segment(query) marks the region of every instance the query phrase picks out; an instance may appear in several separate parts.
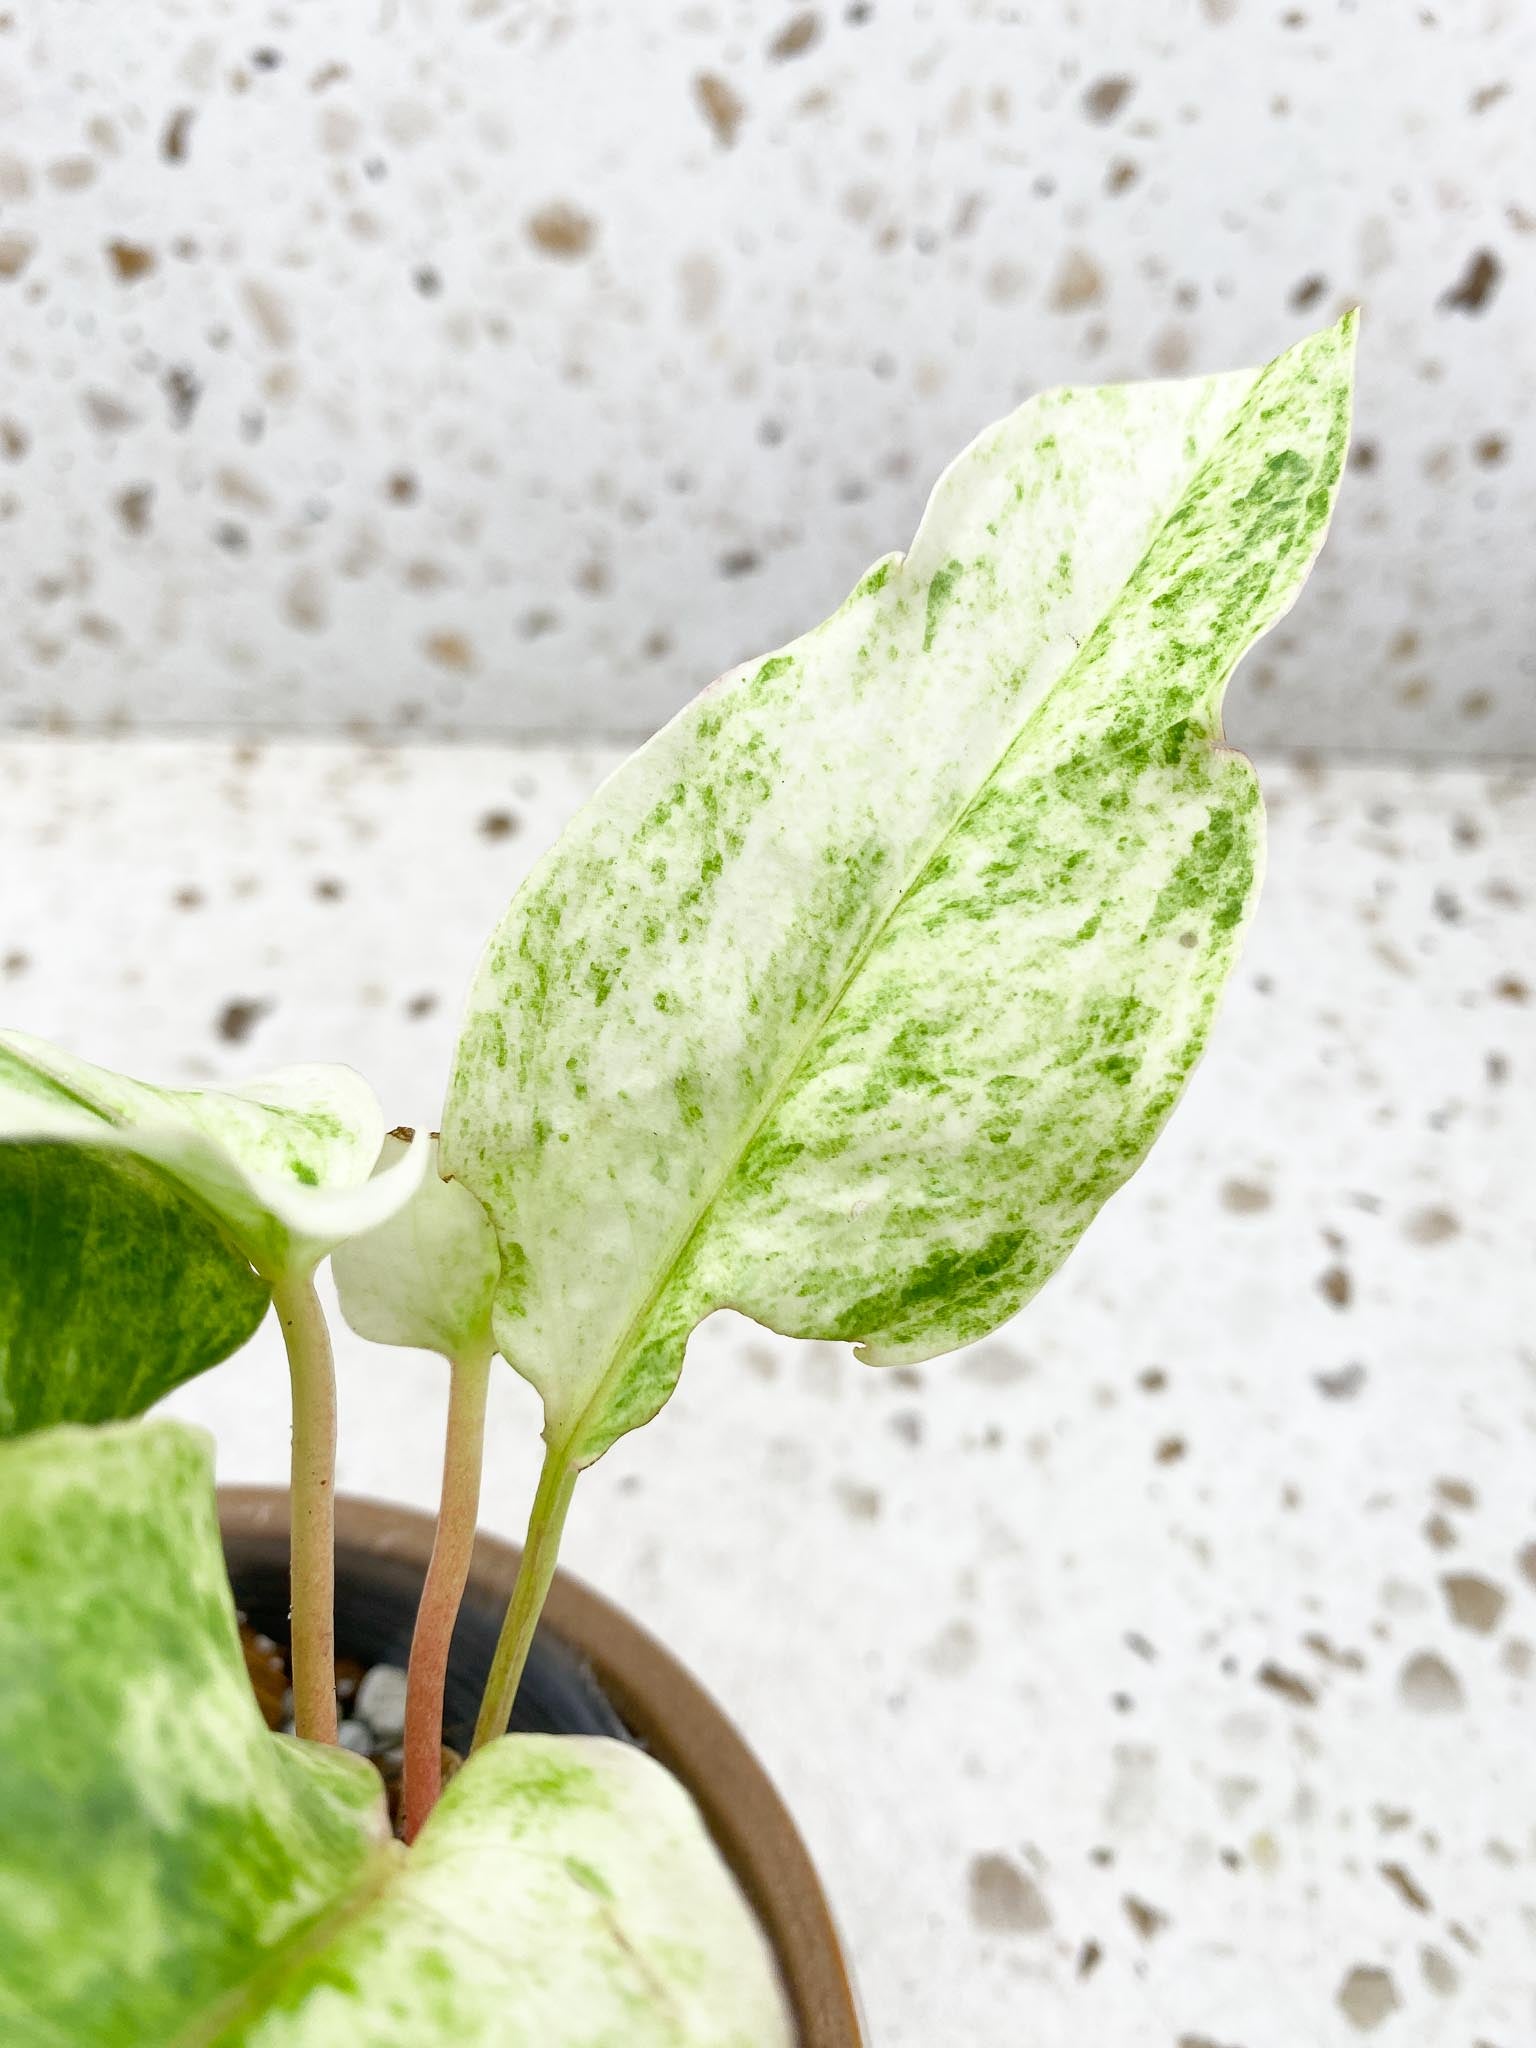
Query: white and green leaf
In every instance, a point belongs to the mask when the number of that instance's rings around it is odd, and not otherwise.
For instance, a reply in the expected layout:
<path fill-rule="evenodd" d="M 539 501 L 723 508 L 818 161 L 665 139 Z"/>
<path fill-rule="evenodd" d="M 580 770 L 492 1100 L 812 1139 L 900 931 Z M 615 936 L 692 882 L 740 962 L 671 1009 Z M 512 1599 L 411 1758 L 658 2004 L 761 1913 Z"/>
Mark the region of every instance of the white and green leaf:
<path fill-rule="evenodd" d="M 256 2018 L 220 2036 L 220 2048 L 400 2048 L 686 2048 L 790 2048 L 795 2038 L 769 1949 L 680 1785 L 637 1748 L 603 1739 L 513 1736 L 479 1751 L 450 1784 L 388 1892 L 292 1974 Z"/>
<path fill-rule="evenodd" d="M 0 1996 L 0 2037 L 12 2048 L 121 2048 L 176 2041 L 182 2028 L 319 1925 L 338 1902 L 376 1883 L 388 1858 L 376 1777 L 361 1759 L 271 1737 L 247 1682 L 217 1534 L 209 1440 L 178 1424 L 152 1423 L 49 1430 L 0 1447 Z"/>
<path fill-rule="evenodd" d="M 150 1162 L 199 1201 L 257 1271 L 267 1278 L 309 1270 L 339 1242 L 384 1220 L 411 1196 L 426 1165 L 425 1140 L 415 1144 L 389 1173 L 372 1177 L 384 1134 L 383 1117 L 372 1091 L 356 1072 L 341 1066 L 305 1065 L 278 1070 L 234 1090 L 172 1090 L 158 1088 L 97 1067 L 26 1033 L 0 1031 L 0 1142 L 51 1142 L 124 1151 Z"/>
<path fill-rule="evenodd" d="M 880 561 L 836 614 L 798 641 L 721 679 L 616 774 L 533 871 L 489 945 L 474 989 L 445 1111 L 444 1166 L 487 1204 L 503 1254 L 495 1318 L 499 1348 L 542 1392 L 553 1456 L 579 1466 L 656 1412 L 676 1380 L 689 1330 L 713 1308 L 730 1305 L 787 1334 L 854 1340 L 873 1363 L 926 1358 L 985 1334 L 1029 1299 L 1148 1150 L 1199 1054 L 1259 885 L 1263 813 L 1250 765 L 1221 746 L 1220 699 L 1235 662 L 1293 601 L 1325 532 L 1347 445 L 1353 319 L 1256 370 L 1188 382 L 1047 393 L 982 435 L 940 481 L 909 553 Z"/>
<path fill-rule="evenodd" d="M 494 1231 L 482 1205 L 462 1184 L 439 1177 L 437 1140 L 432 1139 L 422 1180 L 408 1202 L 382 1223 L 338 1246 L 331 1261 L 341 1311 L 355 1333 L 375 1343 L 436 1351 L 452 1361 L 482 1354 L 491 1348 L 491 1315 L 500 1262 Z M 393 1132 L 385 1140 L 378 1171 L 389 1172 L 407 1152 L 407 1139 Z"/>
<path fill-rule="evenodd" d="M 379 1778 L 363 1760 L 268 1733 L 248 1686 L 219 1548 L 208 1440 L 176 1423 L 42 1431 L 0 1453 L 0 2039 L 17 2048 L 335 2048 L 594 2048 L 788 2048 L 791 2037 L 769 1951 L 685 1793 L 653 1762 L 620 1745 L 517 1736 L 489 1746 L 458 1776 L 411 1852 L 387 1837 Z"/>

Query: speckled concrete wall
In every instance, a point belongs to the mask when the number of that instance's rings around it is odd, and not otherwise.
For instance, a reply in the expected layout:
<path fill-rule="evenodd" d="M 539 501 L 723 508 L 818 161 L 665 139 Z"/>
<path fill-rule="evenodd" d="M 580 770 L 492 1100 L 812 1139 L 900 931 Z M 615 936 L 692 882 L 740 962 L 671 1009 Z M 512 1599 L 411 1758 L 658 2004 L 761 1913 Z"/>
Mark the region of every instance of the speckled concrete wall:
<path fill-rule="evenodd" d="M 0 720 L 9 724 L 540 732 L 648 729 L 721 667 L 785 638 L 832 607 L 871 557 L 907 539 L 937 469 L 981 425 L 1042 384 L 1188 371 L 1262 357 L 1357 299 L 1367 308 L 1357 460 L 1333 546 L 1301 609 L 1247 667 L 1229 721 L 1239 741 L 1430 752 L 1536 752 L 1533 393 L 1536 383 L 1536 12 L 1514 0 L 1277 5 L 1248 0 L 1090 0 L 1075 7 L 962 0 L 843 0 L 813 8 L 660 0 L 532 6 L 508 0 L 225 0 L 23 3 L 0 14 Z"/>

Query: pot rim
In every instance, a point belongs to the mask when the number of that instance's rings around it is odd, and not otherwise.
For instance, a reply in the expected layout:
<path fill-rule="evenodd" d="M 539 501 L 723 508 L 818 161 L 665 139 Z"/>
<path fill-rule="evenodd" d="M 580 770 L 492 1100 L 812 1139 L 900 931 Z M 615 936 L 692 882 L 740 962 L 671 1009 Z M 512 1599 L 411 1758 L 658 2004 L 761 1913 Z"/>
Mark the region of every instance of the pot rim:
<path fill-rule="evenodd" d="M 717 1703 L 665 1647 L 614 1604 L 563 1570 L 557 1570 L 542 1621 L 585 1660 L 625 1725 L 690 1792 L 775 1951 L 802 2048 L 866 2048 L 858 2001 L 830 1904 L 794 1821 L 758 1760 Z M 341 1494 L 334 1500 L 338 1572 L 348 1550 L 388 1555 L 425 1574 L 434 1536 L 434 1519 L 423 1511 L 368 1497 Z M 219 1486 L 219 1519 L 223 1541 L 287 1555 L 288 1490 L 279 1486 Z M 520 1545 L 477 1531 L 469 1583 L 501 1604 L 509 1598 L 521 1553 Z"/>

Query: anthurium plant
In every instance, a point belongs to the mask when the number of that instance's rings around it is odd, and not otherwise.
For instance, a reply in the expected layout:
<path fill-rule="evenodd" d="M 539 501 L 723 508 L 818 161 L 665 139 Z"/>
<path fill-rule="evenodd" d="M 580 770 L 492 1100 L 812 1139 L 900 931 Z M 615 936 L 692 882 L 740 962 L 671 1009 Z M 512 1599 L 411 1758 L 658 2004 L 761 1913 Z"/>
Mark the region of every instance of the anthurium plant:
<path fill-rule="evenodd" d="M 942 477 L 909 552 L 880 560 L 829 620 L 720 679 L 609 780 L 515 895 L 475 977 L 437 1137 L 390 1132 L 367 1085 L 343 1067 L 296 1067 L 227 1092 L 149 1087 L 15 1031 L 0 1036 L 0 2036 L 13 2048 L 321 2048 L 328 2043 L 770 2047 L 792 2037 L 766 1943 L 683 1790 L 632 1747 L 504 1733 L 579 1475 L 667 1402 L 695 1325 L 727 1305 L 786 1335 L 848 1341 L 871 1366 L 932 1358 L 987 1334 L 1030 1298 L 1149 1149 L 1202 1049 L 1260 883 L 1263 814 L 1253 769 L 1221 743 L 1221 693 L 1240 655 L 1291 603 L 1323 538 L 1346 451 L 1354 324 L 1346 319 L 1255 373 L 1042 395 L 981 436 Z M 336 1423 L 330 1342 L 313 1279 L 329 1256 L 344 1317 L 364 1339 L 439 1352 L 449 1365 L 442 1511 L 409 1665 L 401 1838 L 389 1830 L 373 1765 L 335 1745 L 332 1500 Z M 291 1361 L 293 1736 L 269 1732 L 247 1683 L 216 1527 L 210 1446 L 194 1429 L 140 1418 L 159 1397 L 240 1347 L 271 1308 Z M 519 1574 L 465 1768 L 441 1785 L 443 1678 L 478 1512 L 486 1387 L 501 1358 L 539 1391 L 546 1450 Z"/>

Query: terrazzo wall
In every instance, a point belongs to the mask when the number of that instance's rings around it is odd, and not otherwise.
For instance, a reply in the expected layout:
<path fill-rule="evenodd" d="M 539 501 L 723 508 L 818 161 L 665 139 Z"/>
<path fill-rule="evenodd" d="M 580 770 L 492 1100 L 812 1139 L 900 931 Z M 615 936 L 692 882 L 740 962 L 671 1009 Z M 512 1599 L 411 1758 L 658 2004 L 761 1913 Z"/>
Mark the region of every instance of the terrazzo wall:
<path fill-rule="evenodd" d="M 1228 724 L 1240 742 L 1443 754 L 1536 752 L 1533 395 L 1536 391 L 1536 11 L 1515 1 L 1280 5 L 1268 0 L 1088 0 L 1074 7 L 952 0 L 834 0 L 816 7 L 649 0 L 520 5 L 508 0 L 23 2 L 0 14 L 0 722 L 24 728 L 281 728 L 521 735 L 649 729 L 720 668 L 789 636 L 834 606 L 870 559 L 908 537 L 938 468 L 982 424 L 1043 384 L 1210 369 L 1263 356 L 1357 300 L 1366 308 L 1357 455 L 1333 545 L 1301 608 L 1245 668 Z"/>

